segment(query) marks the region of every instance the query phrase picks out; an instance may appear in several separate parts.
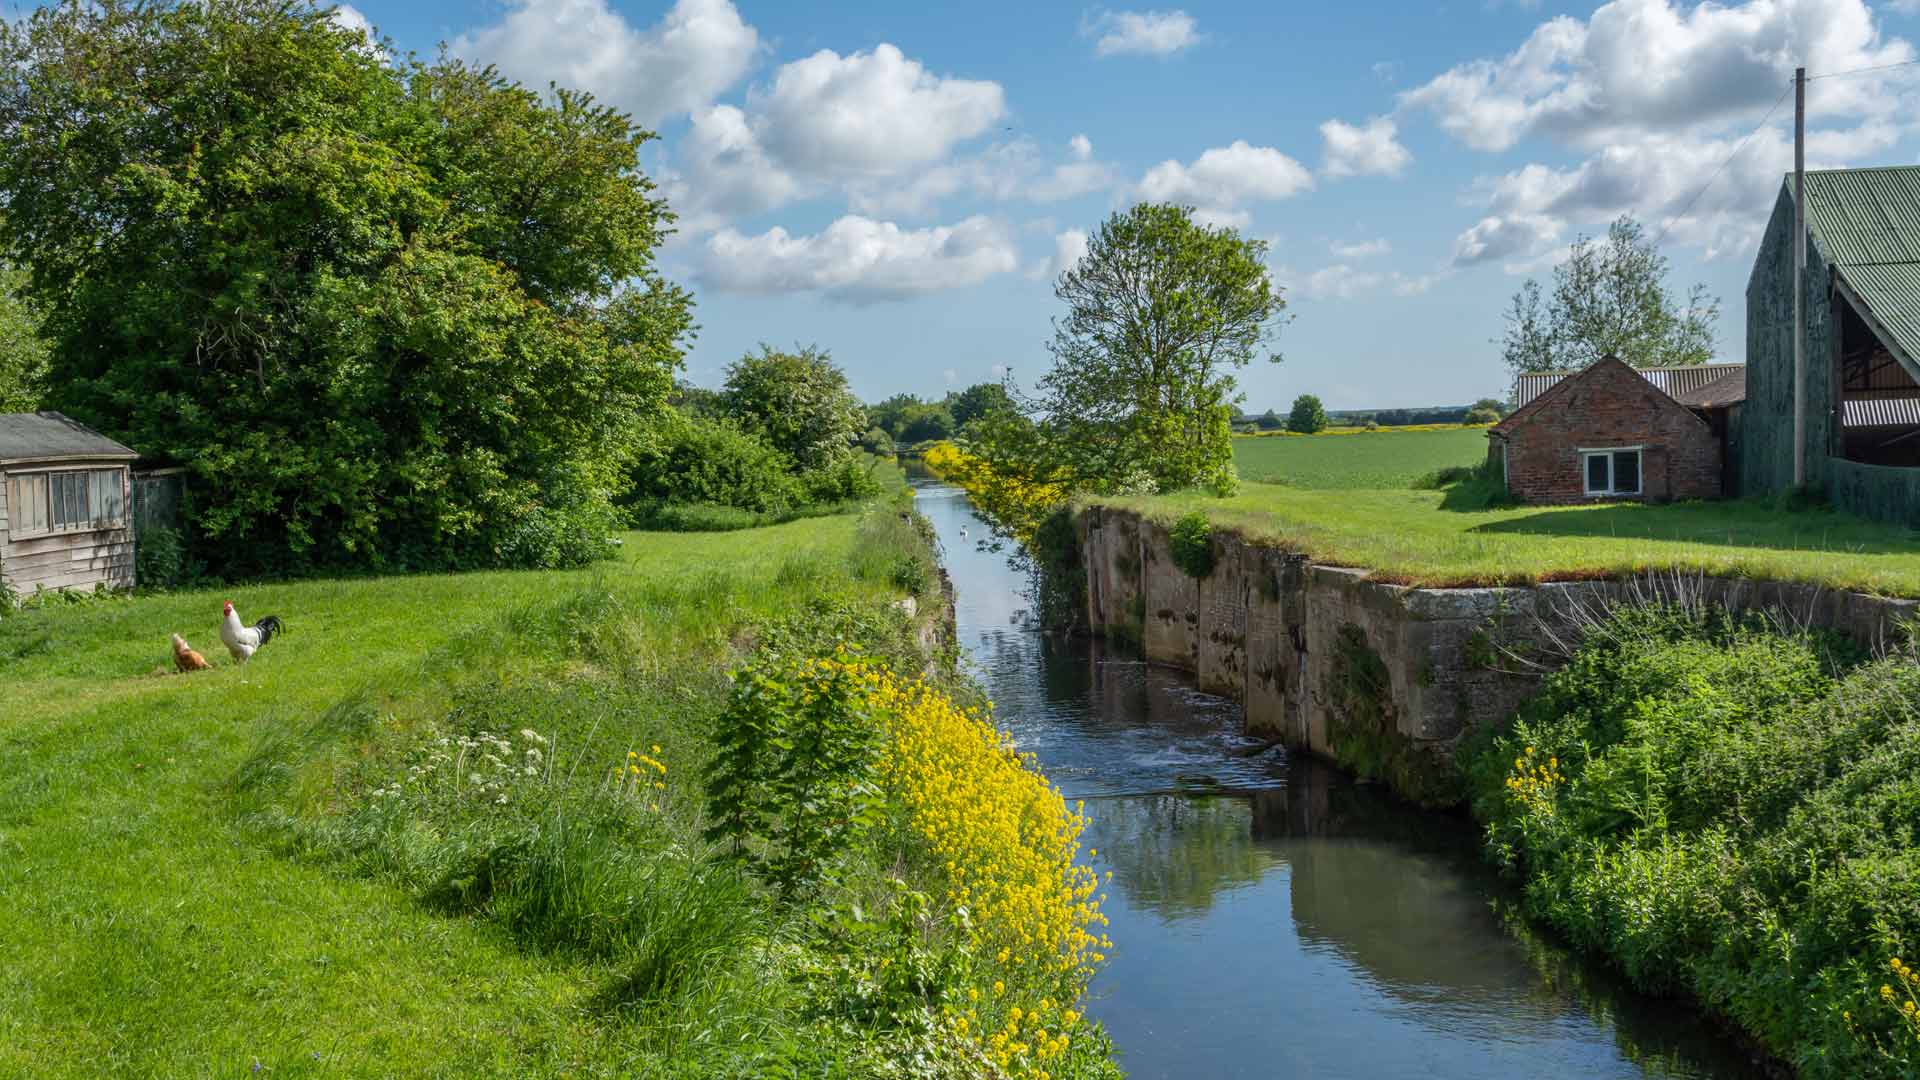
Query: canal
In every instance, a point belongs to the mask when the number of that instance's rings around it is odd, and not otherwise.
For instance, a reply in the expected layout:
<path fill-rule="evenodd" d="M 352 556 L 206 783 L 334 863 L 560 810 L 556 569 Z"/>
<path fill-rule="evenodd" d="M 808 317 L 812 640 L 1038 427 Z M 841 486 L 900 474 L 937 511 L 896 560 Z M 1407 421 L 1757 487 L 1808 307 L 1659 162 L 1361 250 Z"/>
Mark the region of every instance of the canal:
<path fill-rule="evenodd" d="M 936 527 L 957 592 L 956 629 L 974 670 L 996 703 L 996 715 L 1069 800 L 1085 799 L 1092 862 L 1112 879 L 1105 904 L 1115 948 L 1092 988 L 1087 1012 L 1106 1026 L 1134 1078 L 1295 1077 L 1331 1078 L 1742 1077 L 1756 1074 L 1747 1056 L 1687 1006 L 1634 995 L 1604 969 L 1582 963 L 1512 913 L 1512 898 L 1480 858 L 1470 823 L 1410 808 L 1315 761 L 1290 758 L 1244 737 L 1238 705 L 1198 692 L 1184 674 L 1104 652 L 1099 643 L 1063 642 L 1033 632 L 1026 615 L 1025 582 L 1002 554 L 979 548 L 987 530 L 957 489 L 923 481 L 917 504 Z"/>

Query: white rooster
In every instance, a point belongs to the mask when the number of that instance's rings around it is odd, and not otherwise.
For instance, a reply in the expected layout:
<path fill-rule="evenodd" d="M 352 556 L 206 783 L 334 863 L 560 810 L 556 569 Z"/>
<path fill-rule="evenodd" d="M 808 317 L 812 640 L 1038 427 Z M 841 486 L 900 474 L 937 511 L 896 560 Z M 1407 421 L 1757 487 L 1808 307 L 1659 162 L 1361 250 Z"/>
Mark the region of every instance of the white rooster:
<path fill-rule="evenodd" d="M 272 615 L 264 617 L 251 626 L 244 626 L 230 600 L 224 603 L 224 620 L 221 630 L 221 638 L 236 663 L 244 663 L 256 651 L 283 629 L 279 617 Z"/>

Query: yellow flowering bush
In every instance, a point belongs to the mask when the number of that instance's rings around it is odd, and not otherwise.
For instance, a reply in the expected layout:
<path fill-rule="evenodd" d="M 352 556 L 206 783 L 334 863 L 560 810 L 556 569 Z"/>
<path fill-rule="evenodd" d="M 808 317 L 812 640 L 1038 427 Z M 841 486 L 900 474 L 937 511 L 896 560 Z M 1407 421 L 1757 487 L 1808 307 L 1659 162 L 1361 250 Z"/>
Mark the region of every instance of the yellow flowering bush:
<path fill-rule="evenodd" d="M 1055 1075 L 1060 1061 L 1072 1050 L 1083 1020 L 1073 1007 L 1109 947 L 1095 872 L 1077 860 L 1084 821 L 982 711 L 963 708 L 924 681 L 902 679 L 881 664 L 844 653 L 802 664 L 790 672 L 802 697 L 816 700 L 830 687 L 860 686 L 867 716 L 882 732 L 876 765 L 878 786 L 899 828 L 937 876 L 966 951 L 980 961 L 964 1001 L 947 1005 L 944 1019 L 952 1033 L 976 1045 L 996 1067 L 1011 1076 L 1045 1078 Z"/>
<path fill-rule="evenodd" d="M 1035 482 L 998 471 L 986 460 L 962 449 L 948 440 L 927 448 L 923 455 L 924 464 L 935 475 L 965 490 L 974 503 L 996 521 L 1004 524 L 1023 543 L 1042 518 L 1068 498 L 1071 492 L 1064 482 Z"/>
<path fill-rule="evenodd" d="M 1565 779 L 1557 757 L 1537 755 L 1534 747 L 1527 745 L 1522 756 L 1514 758 L 1513 769 L 1505 783 L 1511 798 L 1528 814 L 1550 815 L 1554 812 L 1556 792 Z"/>

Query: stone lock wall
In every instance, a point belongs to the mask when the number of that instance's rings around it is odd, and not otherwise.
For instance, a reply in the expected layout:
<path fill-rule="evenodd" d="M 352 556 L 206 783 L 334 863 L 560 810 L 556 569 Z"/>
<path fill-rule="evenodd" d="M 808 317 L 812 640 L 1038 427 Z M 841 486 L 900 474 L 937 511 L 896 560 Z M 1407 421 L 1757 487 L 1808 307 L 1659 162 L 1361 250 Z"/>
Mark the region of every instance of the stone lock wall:
<path fill-rule="evenodd" d="M 1681 590 L 1709 604 L 1737 610 L 1772 609 L 1794 623 L 1834 629 L 1870 646 L 1890 641 L 1898 621 L 1920 615 L 1920 603 L 1787 584 L 1707 578 L 1542 584 L 1534 587 L 1421 589 L 1369 581 L 1365 571 L 1312 564 L 1301 556 L 1215 531 L 1213 573 L 1198 582 L 1174 565 L 1166 529 L 1129 512 L 1090 506 L 1077 519 L 1087 580 L 1089 625 L 1094 634 L 1139 643 L 1147 659 L 1193 673 L 1202 689 L 1243 703 L 1248 733 L 1327 757 L 1422 802 L 1442 804 L 1459 798 L 1450 755 L 1461 737 L 1479 725 L 1502 721 L 1537 691 L 1543 671 L 1512 659 L 1564 631 L 1579 608 Z"/>

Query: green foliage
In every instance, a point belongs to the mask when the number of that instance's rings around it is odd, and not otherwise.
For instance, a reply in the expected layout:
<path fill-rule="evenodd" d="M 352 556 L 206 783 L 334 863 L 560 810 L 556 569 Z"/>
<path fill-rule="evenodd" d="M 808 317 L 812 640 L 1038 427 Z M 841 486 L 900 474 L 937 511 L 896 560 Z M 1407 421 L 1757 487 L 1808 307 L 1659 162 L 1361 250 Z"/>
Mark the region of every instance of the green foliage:
<path fill-rule="evenodd" d="M 1008 411 L 1017 407 L 1003 383 L 976 383 L 962 391 L 948 395 L 946 402 L 955 424 L 962 428 L 991 413 Z"/>
<path fill-rule="evenodd" d="M 864 704 L 865 683 L 860 665 L 831 669 L 828 675 L 801 682 L 801 671 L 815 668 L 812 659 L 765 650 L 752 664 L 733 672 L 734 688 L 724 711 L 715 719 L 715 753 L 705 784 L 710 816 L 707 838 L 728 844 L 733 854 L 788 897 L 811 893 L 839 875 L 843 859 L 880 818 L 879 795 L 875 777 L 880 731 Z M 838 650 L 834 660 L 851 665 L 854 656 Z"/>
<path fill-rule="evenodd" d="M 637 151 L 651 136 L 620 113 L 564 89 L 547 98 L 450 58 L 427 64 L 377 51 L 318 7 L 265 0 L 102 7 L 69 0 L 0 29 L 0 203 L 0 242 L 22 268 L 48 344 L 47 403 L 193 475 L 186 515 L 197 550 L 227 574 L 278 574 L 326 566 L 406 568 L 574 564 L 604 554 L 615 516 L 609 505 L 635 432 L 665 399 L 690 324 L 690 299 L 651 268 L 670 215 L 638 167 Z"/>
<path fill-rule="evenodd" d="M 157 525 L 151 525 L 138 531 L 135 550 L 135 583 L 141 589 L 166 589 L 174 587 L 182 581 L 187 571 L 186 550 L 179 530 Z"/>
<path fill-rule="evenodd" d="M 1171 557 L 1175 565 L 1190 577 L 1199 580 L 1211 576 L 1215 563 L 1215 557 L 1211 524 L 1205 514 L 1195 511 L 1181 516 L 1169 529 L 1169 541 Z"/>
<path fill-rule="evenodd" d="M 828 505 L 862 500 L 879 494 L 881 487 L 874 470 L 874 463 L 849 455 L 801 473 L 797 478 L 801 498 L 809 505 Z"/>
<path fill-rule="evenodd" d="M 1328 417 L 1320 400 L 1316 395 L 1304 394 L 1297 397 L 1292 404 L 1286 423 L 1287 429 L 1300 434 L 1313 434 L 1324 430 L 1328 425 Z"/>
<path fill-rule="evenodd" d="M 1491 425 L 1499 422 L 1502 418 L 1501 412 L 1496 408 L 1491 408 L 1480 406 L 1476 406 L 1469 410 L 1462 422 L 1469 425 Z"/>
<path fill-rule="evenodd" d="M 969 447 L 1008 483 L 1025 488 L 1056 486 L 1068 492 L 1117 493 L 1199 487 L 1225 493 L 1235 486 L 1231 437 L 1234 369 L 1250 363 L 1271 340 L 1286 304 L 1265 265 L 1266 245 L 1228 228 L 1197 225 L 1189 207 L 1144 203 L 1112 215 L 1091 235 L 1086 256 L 1059 276 L 1054 295 L 1066 306 L 1049 346 L 1054 366 L 1039 382 L 1037 401 L 1022 403 L 1025 415 L 988 414 L 969 428 Z"/>
<path fill-rule="evenodd" d="M 1920 1046 L 1879 992 L 1891 962 L 1920 948 L 1920 814 L 1911 779 L 1920 760 L 1920 668 L 1909 654 L 1862 663 L 1858 651 L 1825 636 L 1783 634 L 1763 623 L 1688 609 L 1651 607 L 1621 611 L 1587 630 L 1586 643 L 1505 732 L 1488 734 L 1462 750 L 1477 816 L 1486 822 L 1489 851 L 1526 880 L 1526 907 L 1582 947 L 1608 955 L 1643 989 L 1692 992 L 1810 1077 L 1904 1077 L 1920 1062 Z"/>
<path fill-rule="evenodd" d="M 1276 431 L 1284 427 L 1284 421 L 1277 415 L 1273 409 L 1268 409 L 1256 419 L 1256 427 L 1263 431 Z"/>
<path fill-rule="evenodd" d="M 1504 360 L 1516 372 L 1580 369 L 1610 354 L 1640 368 L 1704 363 L 1712 358 L 1719 301 L 1701 285 L 1694 285 L 1683 298 L 1670 291 L 1666 282 L 1671 264 L 1632 216 L 1624 215 L 1611 224 L 1603 241 L 1582 235 L 1573 242 L 1567 258 L 1555 267 L 1552 297 L 1546 299 L 1537 280 L 1529 279 L 1511 301 L 1502 342 Z"/>
<path fill-rule="evenodd" d="M 861 436 L 860 445 L 863 450 L 877 456 L 892 456 L 895 452 L 894 441 L 886 430 L 876 425 L 869 428 L 865 434 Z"/>
<path fill-rule="evenodd" d="M 40 318 L 30 301 L 23 294 L 27 276 L 18 269 L 0 264 L 0 413 L 34 411 L 39 408 L 43 394 L 48 348 L 40 332 Z"/>
<path fill-rule="evenodd" d="M 865 423 L 864 412 L 848 388 L 845 376 L 826 351 L 810 345 L 785 353 L 763 343 L 758 354 L 750 354 L 729 365 L 721 397 L 724 409 L 746 430 L 758 435 L 806 471 L 836 464 L 848 456 Z"/>
<path fill-rule="evenodd" d="M 758 513 L 783 511 L 802 500 L 792 461 L 759 437 L 746 432 L 730 419 L 689 414 L 674 410 L 636 453 L 631 469 L 632 485 L 626 498 L 629 504 L 643 508 L 666 504 L 728 507 Z"/>

